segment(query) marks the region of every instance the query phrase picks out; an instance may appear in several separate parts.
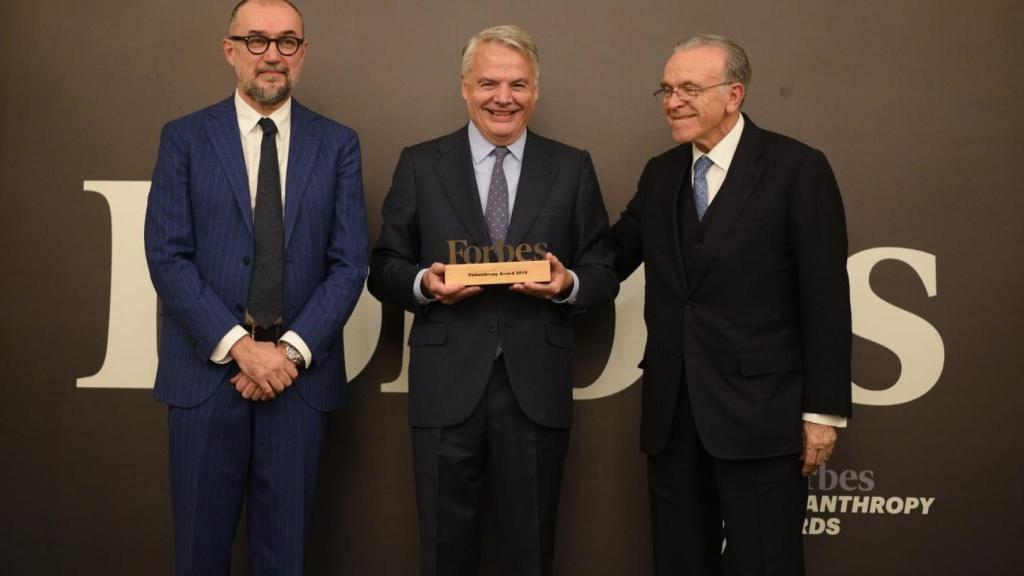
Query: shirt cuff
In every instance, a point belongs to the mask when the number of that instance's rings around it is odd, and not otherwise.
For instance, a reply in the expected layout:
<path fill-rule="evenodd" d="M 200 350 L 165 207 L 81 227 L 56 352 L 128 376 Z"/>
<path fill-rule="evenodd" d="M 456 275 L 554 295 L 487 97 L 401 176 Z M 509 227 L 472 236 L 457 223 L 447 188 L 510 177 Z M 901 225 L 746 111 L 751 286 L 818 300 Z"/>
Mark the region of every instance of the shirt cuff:
<path fill-rule="evenodd" d="M 422 279 L 424 275 L 428 270 L 426 268 L 419 271 L 415 278 L 413 288 L 414 298 L 418 304 L 427 304 L 436 301 L 436 297 L 429 298 L 422 292 Z"/>
<path fill-rule="evenodd" d="M 230 350 L 237 341 L 249 334 L 242 326 L 235 326 L 223 337 L 211 353 L 210 360 L 217 364 L 226 364 L 234 360 L 230 355 Z"/>
<path fill-rule="evenodd" d="M 312 364 L 312 352 L 304 341 L 296 332 L 290 330 L 281 336 L 278 342 L 285 342 L 291 345 L 299 351 L 305 362 L 305 368 L 308 369 Z"/>
<path fill-rule="evenodd" d="M 840 428 L 847 428 L 848 418 L 843 416 L 832 415 L 813 413 L 803 413 L 801 418 L 805 421 Z"/>
<path fill-rule="evenodd" d="M 575 272 L 568 270 L 568 272 L 572 275 L 574 282 L 569 295 L 563 299 L 552 298 L 552 303 L 561 304 L 574 305 L 576 302 L 580 285 L 579 279 Z"/>

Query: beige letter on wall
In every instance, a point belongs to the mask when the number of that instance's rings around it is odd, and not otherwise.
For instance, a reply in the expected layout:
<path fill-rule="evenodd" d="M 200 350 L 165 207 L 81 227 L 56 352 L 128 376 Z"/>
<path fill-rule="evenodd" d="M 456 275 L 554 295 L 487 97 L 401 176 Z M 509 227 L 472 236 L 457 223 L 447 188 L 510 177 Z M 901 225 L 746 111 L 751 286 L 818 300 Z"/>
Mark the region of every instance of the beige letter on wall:
<path fill-rule="evenodd" d="M 907 403 L 923 396 L 937 383 L 944 367 L 944 346 L 941 336 L 933 326 L 922 318 L 886 302 L 870 289 L 870 274 L 875 265 L 884 260 L 897 260 L 910 266 L 923 282 L 927 295 L 933 298 L 937 293 L 936 260 L 934 255 L 913 249 L 893 247 L 879 247 L 859 252 L 848 259 L 848 271 L 850 279 L 853 328 L 854 334 L 883 346 L 897 355 L 901 365 L 901 373 L 895 384 L 884 390 L 872 390 L 853 384 L 853 403 L 865 405 L 887 406 Z"/>
<path fill-rule="evenodd" d="M 615 301 L 615 321 L 613 341 L 607 364 L 597 380 L 587 387 L 574 389 L 574 400 L 589 400 L 607 397 L 626 389 L 641 377 L 641 371 L 637 366 L 642 357 L 647 336 L 643 315 L 645 266 L 641 265 L 634 273 L 621 284 L 619 294 Z"/>
<path fill-rule="evenodd" d="M 107 202 L 111 216 L 111 270 L 109 320 L 105 358 L 99 372 L 92 376 L 77 379 L 77 388 L 152 388 L 157 364 L 156 331 L 157 298 L 149 277 L 144 251 L 143 238 L 144 220 L 150 183 L 145 181 L 84 181 L 83 190 L 99 193 Z"/>

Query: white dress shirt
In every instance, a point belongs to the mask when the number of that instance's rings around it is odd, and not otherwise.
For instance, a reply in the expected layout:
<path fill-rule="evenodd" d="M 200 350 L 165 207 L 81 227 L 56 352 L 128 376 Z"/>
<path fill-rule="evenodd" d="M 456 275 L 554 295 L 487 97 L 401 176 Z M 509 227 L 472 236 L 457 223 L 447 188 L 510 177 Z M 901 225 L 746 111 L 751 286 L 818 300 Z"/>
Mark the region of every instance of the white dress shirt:
<path fill-rule="evenodd" d="M 234 98 L 244 159 L 247 171 L 251 203 L 251 208 L 255 209 L 258 175 L 263 132 L 258 123 L 262 119 L 262 115 L 248 104 L 237 91 Z M 279 171 L 281 180 L 282 210 L 286 201 L 286 181 L 290 138 L 291 98 L 289 98 L 269 116 L 277 128 L 275 142 L 277 147 Z M 218 343 L 210 357 L 211 361 L 224 365 L 232 360 L 229 354 L 232 346 L 248 333 L 242 326 L 235 326 Z M 307 369 L 312 363 L 312 353 L 308 346 L 298 334 L 289 330 L 280 338 L 298 350 L 304 359 Z"/>
<path fill-rule="evenodd" d="M 699 149 L 696 144 L 692 144 L 691 185 L 694 172 L 694 165 L 701 156 L 707 156 L 714 162 L 707 172 L 709 207 L 723 184 L 736 152 L 745 123 L 744 118 L 740 115 L 738 122 L 722 140 L 706 154 Z M 847 418 L 841 416 L 811 413 L 803 413 L 802 417 L 805 421 L 843 428 L 847 427 Z"/>

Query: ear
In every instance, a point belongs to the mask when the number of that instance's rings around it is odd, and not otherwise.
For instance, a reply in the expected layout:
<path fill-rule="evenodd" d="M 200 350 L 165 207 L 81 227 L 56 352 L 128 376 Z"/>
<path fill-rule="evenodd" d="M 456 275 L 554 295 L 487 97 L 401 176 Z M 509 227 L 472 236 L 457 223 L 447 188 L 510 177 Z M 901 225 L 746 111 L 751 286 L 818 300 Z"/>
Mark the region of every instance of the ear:
<path fill-rule="evenodd" d="M 225 37 L 222 41 L 222 48 L 226 61 L 233 67 L 235 64 L 234 60 L 235 54 L 234 55 L 235 44 L 233 41 Z"/>
<path fill-rule="evenodd" d="M 460 75 L 460 84 L 461 94 L 464 100 L 468 101 L 469 91 L 468 81 L 464 76 Z"/>
<path fill-rule="evenodd" d="M 739 111 L 745 99 L 745 85 L 737 83 L 731 85 L 729 91 L 729 100 L 727 104 L 727 112 L 731 114 Z"/>

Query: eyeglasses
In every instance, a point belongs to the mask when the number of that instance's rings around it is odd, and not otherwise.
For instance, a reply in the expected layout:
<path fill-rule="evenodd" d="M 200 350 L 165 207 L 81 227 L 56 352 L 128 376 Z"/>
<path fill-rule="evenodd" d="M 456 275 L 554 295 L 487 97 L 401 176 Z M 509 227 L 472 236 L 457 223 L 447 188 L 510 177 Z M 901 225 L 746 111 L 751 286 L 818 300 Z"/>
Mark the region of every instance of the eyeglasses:
<path fill-rule="evenodd" d="M 246 36 L 230 36 L 228 40 L 244 42 L 249 52 L 254 55 L 261 55 L 266 53 L 272 43 L 276 43 L 278 52 L 284 56 L 289 56 L 294 55 L 305 42 L 304 38 L 289 36 L 284 36 L 274 39 L 259 35 L 250 35 Z"/>
<path fill-rule="evenodd" d="M 674 94 L 682 101 L 696 99 L 699 95 L 708 89 L 729 85 L 733 82 L 723 82 L 721 83 L 705 87 L 687 84 L 677 88 L 673 88 L 668 86 L 663 86 L 653 93 L 653 97 L 657 100 L 663 102 L 668 102 Z"/>

